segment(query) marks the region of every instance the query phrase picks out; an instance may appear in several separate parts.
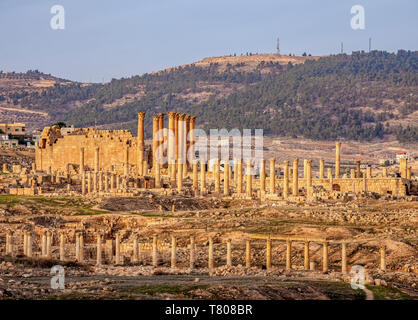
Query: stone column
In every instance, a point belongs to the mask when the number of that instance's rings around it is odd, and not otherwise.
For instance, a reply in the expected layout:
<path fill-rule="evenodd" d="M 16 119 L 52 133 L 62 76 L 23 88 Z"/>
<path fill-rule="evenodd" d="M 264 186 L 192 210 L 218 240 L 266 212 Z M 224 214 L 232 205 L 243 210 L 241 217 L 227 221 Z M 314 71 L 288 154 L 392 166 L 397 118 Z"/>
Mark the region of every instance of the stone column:
<path fill-rule="evenodd" d="M 130 147 L 126 146 L 124 152 L 124 176 L 128 178 L 129 176 L 129 148 Z"/>
<path fill-rule="evenodd" d="M 242 177 L 242 163 L 243 163 L 242 159 L 238 159 L 237 170 L 237 193 L 240 194 L 242 193 L 242 186 L 243 182 Z"/>
<path fill-rule="evenodd" d="M 99 233 L 97 233 L 97 246 L 96 261 L 96 265 L 100 266 L 102 263 L 102 235 Z"/>
<path fill-rule="evenodd" d="M 385 246 L 381 246 L 380 249 L 380 269 L 381 271 L 385 271 L 386 269 L 386 250 Z"/>
<path fill-rule="evenodd" d="M 341 148 L 341 144 L 340 142 L 336 142 L 336 154 L 335 171 L 335 178 L 339 178 L 340 176 L 340 164 Z"/>
<path fill-rule="evenodd" d="M 333 190 L 333 181 L 332 170 L 331 168 L 327 168 L 327 177 L 329 180 L 329 191 L 332 192 Z"/>
<path fill-rule="evenodd" d="M 310 260 L 309 245 L 309 241 L 305 240 L 307 241 L 304 241 L 304 268 L 305 270 L 309 270 Z"/>
<path fill-rule="evenodd" d="M 307 198 L 310 199 L 311 199 L 313 195 L 312 184 L 311 164 L 311 160 L 307 160 L 306 165 L 306 184 Z"/>
<path fill-rule="evenodd" d="M 213 168 L 212 169 L 214 177 L 215 183 L 215 192 L 218 196 L 220 193 L 220 163 L 219 159 L 216 159 L 214 162 Z"/>
<path fill-rule="evenodd" d="M 115 175 L 116 174 L 112 173 L 110 175 L 110 190 L 113 192 L 115 189 Z"/>
<path fill-rule="evenodd" d="M 412 167 L 408 167 L 407 170 L 407 174 L 406 178 L 409 180 L 411 180 Z"/>
<path fill-rule="evenodd" d="M 171 268 L 176 268 L 176 238 L 175 236 L 171 236 Z"/>
<path fill-rule="evenodd" d="M 31 258 L 32 256 L 32 235 L 31 231 L 28 231 L 27 234 L 27 247 L 26 251 L 27 257 Z"/>
<path fill-rule="evenodd" d="M 366 176 L 368 179 L 372 178 L 372 167 L 368 166 L 370 167 L 367 167 L 366 172 Z"/>
<path fill-rule="evenodd" d="M 120 234 L 118 231 L 115 235 L 115 264 L 117 265 L 121 263 L 120 254 Z"/>
<path fill-rule="evenodd" d="M 88 171 L 87 174 L 87 192 L 89 195 L 92 191 L 92 186 L 91 182 L 92 178 L 91 175 L 91 171 Z"/>
<path fill-rule="evenodd" d="M 266 243 L 266 267 L 267 269 L 271 269 L 271 248 L 271 239 L 269 238 Z"/>
<path fill-rule="evenodd" d="M 80 243 L 79 232 L 76 232 L 75 235 L 76 243 L 76 247 L 75 254 L 77 262 L 81 261 L 80 260 Z"/>
<path fill-rule="evenodd" d="M 223 194 L 226 196 L 230 195 L 229 194 L 229 186 L 230 172 L 229 160 L 227 159 L 225 159 L 224 166 L 224 187 Z"/>
<path fill-rule="evenodd" d="M 133 260 L 134 262 L 138 262 L 139 260 L 139 249 L 138 236 L 136 235 L 134 236 L 133 251 Z"/>
<path fill-rule="evenodd" d="M 6 255 L 12 255 L 13 251 L 13 235 L 12 231 L 8 230 L 6 234 Z"/>
<path fill-rule="evenodd" d="M 356 174 L 354 169 L 350 169 L 350 178 L 352 179 L 356 178 Z"/>
<path fill-rule="evenodd" d="M 251 266 L 251 245 L 250 240 L 246 240 L 246 251 L 245 255 L 246 259 L 246 268 L 250 268 Z"/>
<path fill-rule="evenodd" d="M 293 160 L 293 177 L 292 192 L 293 196 L 298 196 L 299 192 L 298 181 L 298 161 L 300 161 L 296 158 L 294 159 Z"/>
<path fill-rule="evenodd" d="M 59 250 L 60 257 L 60 261 L 65 261 L 65 236 L 64 232 L 61 232 L 60 235 L 60 252 Z"/>
<path fill-rule="evenodd" d="M 153 118 L 153 146 L 152 150 L 153 168 L 155 169 L 156 164 L 157 162 L 157 158 L 158 140 L 159 120 L 159 116 L 157 115 L 156 114 Z"/>
<path fill-rule="evenodd" d="M 149 166 L 148 165 L 148 161 L 144 160 L 143 163 L 143 175 L 147 175 L 148 174 L 148 170 Z"/>
<path fill-rule="evenodd" d="M 8 173 L 8 171 L 7 164 L 5 163 L 3 163 L 2 168 L 2 172 L 4 173 Z"/>
<path fill-rule="evenodd" d="M 27 256 L 27 231 L 23 231 L 23 237 L 24 235 L 23 242 L 23 248 L 24 256 Z"/>
<path fill-rule="evenodd" d="M 246 196 L 248 197 L 252 197 L 252 167 L 251 162 L 248 158 L 247 162 L 247 166 L 246 164 L 247 169 L 246 176 L 247 180 L 246 185 Z"/>
<path fill-rule="evenodd" d="M 109 190 L 109 176 L 108 172 L 105 172 L 104 175 L 104 191 L 107 193 Z"/>
<path fill-rule="evenodd" d="M 356 161 L 356 178 L 360 178 L 361 174 L 360 163 L 360 161 Z"/>
<path fill-rule="evenodd" d="M 94 170 L 96 173 L 100 171 L 100 165 L 99 150 L 100 152 L 99 147 L 95 147 L 94 162 Z"/>
<path fill-rule="evenodd" d="M 284 171 L 283 188 L 283 195 L 284 199 L 288 198 L 289 192 L 289 161 L 284 161 Z"/>
<path fill-rule="evenodd" d="M 43 231 L 42 234 L 41 243 L 42 241 L 41 248 L 41 253 L 43 257 L 46 257 L 47 255 L 47 231 Z"/>
<path fill-rule="evenodd" d="M 407 159 L 405 158 L 401 158 L 400 161 L 400 170 L 401 178 L 402 178 L 406 179 L 408 174 L 407 171 L 408 173 L 408 168 Z"/>
<path fill-rule="evenodd" d="M 182 164 L 186 163 L 186 123 L 185 118 L 186 120 L 186 115 L 184 114 L 179 114 L 178 127 L 178 146 L 177 150 L 178 154 L 177 156 L 178 160 L 178 163 Z"/>
<path fill-rule="evenodd" d="M 161 184 L 160 171 L 160 165 L 156 164 L 158 165 L 154 166 L 155 182 L 155 188 L 161 188 Z"/>
<path fill-rule="evenodd" d="M 119 190 L 120 190 L 120 177 L 117 173 L 115 176 L 116 180 L 116 189 Z"/>
<path fill-rule="evenodd" d="M 193 183 L 192 185 L 194 190 L 198 190 L 198 167 L 197 160 L 193 160 L 192 165 L 193 174 L 192 175 Z"/>
<path fill-rule="evenodd" d="M 291 268 L 291 241 L 292 240 L 288 239 L 286 241 L 286 269 L 290 270 Z"/>
<path fill-rule="evenodd" d="M 234 161 L 233 166 L 234 180 L 234 184 L 236 188 L 238 184 L 238 158 L 234 158 L 233 163 Z"/>
<path fill-rule="evenodd" d="M 206 191 L 206 172 L 205 161 L 202 159 L 200 163 L 200 176 L 201 174 L 200 183 L 200 188 L 201 194 L 204 194 Z"/>
<path fill-rule="evenodd" d="M 269 187 L 270 194 L 274 194 L 275 192 L 275 158 L 270 158 L 270 165 L 269 172 L 270 170 L 269 179 L 270 189 Z"/>
<path fill-rule="evenodd" d="M 175 143 L 175 162 L 177 162 L 178 158 L 178 154 L 179 132 L 179 113 L 176 113 L 175 118 L 174 125 Z"/>
<path fill-rule="evenodd" d="M 142 176 L 143 175 L 144 175 L 143 169 L 144 153 L 145 144 L 144 139 L 144 124 L 145 112 L 139 112 L 137 113 L 138 117 L 138 125 L 137 152 L 137 165 L 138 175 Z"/>
<path fill-rule="evenodd" d="M 303 174 L 303 178 L 306 179 L 307 173 L 306 174 L 307 162 L 309 160 L 305 159 L 304 158 L 304 163 L 303 170 L 304 168 Z"/>
<path fill-rule="evenodd" d="M 97 182 L 98 172 L 95 172 L 92 174 L 93 178 L 93 191 L 96 192 L 98 191 L 98 186 Z"/>
<path fill-rule="evenodd" d="M 86 194 L 86 185 L 85 180 L 86 178 L 85 171 L 82 171 L 81 176 L 81 194 L 84 195 Z"/>
<path fill-rule="evenodd" d="M 194 269 L 195 263 L 195 240 L 194 236 L 191 236 L 190 239 L 190 269 Z"/>
<path fill-rule="evenodd" d="M 84 262 L 84 235 L 82 230 L 79 234 L 79 241 L 80 247 L 79 258 L 80 262 Z"/>
<path fill-rule="evenodd" d="M 173 170 L 173 166 L 175 166 L 175 127 L 176 116 L 176 112 L 168 112 L 169 123 L 168 126 L 169 131 L 168 132 L 168 170 L 170 175 L 170 179 L 171 181 L 175 181 L 175 167 Z"/>
<path fill-rule="evenodd" d="M 157 267 L 158 265 L 158 258 L 157 241 L 157 236 L 155 235 L 153 236 L 152 249 L 152 263 L 153 267 Z"/>
<path fill-rule="evenodd" d="M 98 185 L 98 189 L 101 193 L 102 192 L 104 188 L 102 187 L 104 187 L 103 184 L 103 172 L 99 172 L 98 174 L 98 178 L 99 182 Z"/>
<path fill-rule="evenodd" d="M 324 160 L 322 159 L 320 159 L 320 164 L 319 177 L 320 179 L 324 179 Z"/>
<path fill-rule="evenodd" d="M 341 246 L 342 246 L 341 260 L 342 264 L 342 272 L 343 274 L 347 274 L 347 259 L 346 246 L 346 242 L 342 242 Z"/>
<path fill-rule="evenodd" d="M 187 156 L 189 149 L 190 143 L 189 139 L 190 125 L 190 115 L 186 114 L 185 117 L 185 122 L 184 139 L 184 143 L 185 149 L 184 147 L 185 154 L 184 163 L 185 165 L 189 163 L 187 157 Z M 184 173 L 187 173 L 187 166 L 185 171 L 184 169 Z"/>
<path fill-rule="evenodd" d="M 328 270 L 328 242 L 324 241 L 323 244 L 323 272 L 327 272 Z"/>
<path fill-rule="evenodd" d="M 212 271 L 214 268 L 214 258 L 213 245 L 213 241 L 212 237 L 209 237 L 209 241 L 208 264 L 209 272 L 213 272 Z"/>
<path fill-rule="evenodd" d="M 164 155 L 163 150 L 163 146 L 161 146 L 164 142 L 164 118 L 165 114 L 164 113 L 160 113 L 158 114 L 159 118 L 159 130 L 158 141 L 159 139 L 158 145 L 159 149 L 158 158 L 161 159 L 159 162 L 159 164 L 161 167 L 163 163 L 162 160 L 162 159 Z"/>
<path fill-rule="evenodd" d="M 179 193 L 182 192 L 183 188 L 183 165 L 182 163 L 178 163 L 177 166 L 177 189 Z"/>
<path fill-rule="evenodd" d="M 195 131 L 194 133 L 195 127 L 195 122 L 196 116 L 190 116 L 190 125 L 189 129 L 190 133 L 189 152 L 189 154 L 191 154 L 193 158 L 192 159 L 196 158 L 195 157 L 194 145 L 195 143 Z"/>
<path fill-rule="evenodd" d="M 232 260 L 231 243 L 231 239 L 228 239 L 227 242 L 227 261 L 226 265 L 228 266 L 232 266 Z"/>
<path fill-rule="evenodd" d="M 265 161 L 266 160 L 262 159 L 260 161 L 260 192 L 263 193 L 264 193 L 266 189 L 265 186 L 266 175 L 265 166 Z"/>
<path fill-rule="evenodd" d="M 81 147 L 80 150 L 80 173 L 83 173 L 85 169 L 84 168 L 84 154 L 85 150 L 84 147 Z"/>

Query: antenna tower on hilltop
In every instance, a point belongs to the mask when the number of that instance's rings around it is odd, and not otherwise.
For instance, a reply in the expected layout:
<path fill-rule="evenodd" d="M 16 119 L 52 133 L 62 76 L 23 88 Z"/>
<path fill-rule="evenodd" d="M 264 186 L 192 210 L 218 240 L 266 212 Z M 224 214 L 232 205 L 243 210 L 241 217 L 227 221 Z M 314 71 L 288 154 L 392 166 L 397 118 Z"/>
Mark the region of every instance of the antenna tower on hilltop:
<path fill-rule="evenodd" d="M 276 50 L 277 48 L 277 54 L 280 55 L 280 45 L 279 36 L 277 39 L 277 45 Z"/>

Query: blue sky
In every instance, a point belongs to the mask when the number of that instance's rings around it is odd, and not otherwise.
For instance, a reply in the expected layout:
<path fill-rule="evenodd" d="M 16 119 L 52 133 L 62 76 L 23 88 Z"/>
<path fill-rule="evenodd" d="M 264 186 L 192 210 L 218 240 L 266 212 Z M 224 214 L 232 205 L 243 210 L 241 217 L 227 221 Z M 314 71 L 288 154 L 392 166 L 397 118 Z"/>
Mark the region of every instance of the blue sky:
<path fill-rule="evenodd" d="M 35 69 L 61 77 L 78 81 L 97 82 L 160 70 L 164 68 L 194 62 L 205 57 L 248 52 L 270 53 L 275 51 L 277 35 L 281 40 L 281 53 L 286 54 L 292 53 L 299 55 L 306 51 L 314 55 L 339 53 L 341 40 L 346 52 L 368 49 L 368 38 L 372 37 L 372 48 L 390 51 L 401 49 L 418 50 L 418 0 L 315 0 L 239 0 L 121 0 L 117 1 L 91 0 L 0 0 L 0 70 L 21 72 L 30 69 Z M 50 10 L 55 3 L 65 7 L 65 30 L 53 30 L 50 26 L 51 15 Z M 351 7 L 358 4 L 365 7 L 365 30 L 354 30 L 350 28 Z"/>

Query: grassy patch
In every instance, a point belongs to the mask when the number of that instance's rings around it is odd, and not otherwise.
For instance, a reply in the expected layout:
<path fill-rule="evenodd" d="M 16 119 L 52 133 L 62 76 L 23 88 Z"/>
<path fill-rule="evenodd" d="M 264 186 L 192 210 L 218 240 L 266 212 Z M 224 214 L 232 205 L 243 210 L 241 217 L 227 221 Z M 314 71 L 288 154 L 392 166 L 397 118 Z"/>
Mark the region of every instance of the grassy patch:
<path fill-rule="evenodd" d="M 380 286 L 366 285 L 367 288 L 373 292 L 375 301 L 376 300 L 417 300 L 417 297 L 414 297 L 407 294 L 395 288 L 389 287 Z"/>
<path fill-rule="evenodd" d="M 150 285 L 144 285 L 137 287 L 130 287 L 125 291 L 128 295 L 137 294 L 154 296 L 158 294 L 170 294 L 175 295 L 181 297 L 187 297 L 190 291 L 198 289 L 205 289 L 210 287 L 206 285 L 194 286 L 168 285 L 158 285 L 154 286 Z"/>

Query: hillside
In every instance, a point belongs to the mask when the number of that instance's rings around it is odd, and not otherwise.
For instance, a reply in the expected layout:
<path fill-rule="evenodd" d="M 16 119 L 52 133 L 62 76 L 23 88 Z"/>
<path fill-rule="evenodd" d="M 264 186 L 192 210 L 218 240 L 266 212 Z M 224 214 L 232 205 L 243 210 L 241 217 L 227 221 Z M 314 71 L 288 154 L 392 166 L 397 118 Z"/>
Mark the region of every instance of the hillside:
<path fill-rule="evenodd" d="M 48 122 L 62 121 L 79 126 L 96 126 L 104 128 L 125 128 L 136 132 L 136 111 L 147 111 L 146 134 L 151 135 L 151 113 L 175 110 L 193 113 L 198 116 L 198 126 L 206 128 L 263 128 L 266 134 L 286 136 L 302 136 L 313 139 L 329 139 L 344 138 L 358 140 L 381 138 L 388 134 L 395 135 L 401 142 L 418 141 L 417 121 L 418 116 L 417 87 L 418 52 L 400 51 L 396 54 L 374 51 L 370 53 L 358 53 L 321 57 L 306 57 L 280 56 L 272 54 L 207 58 L 195 63 L 140 76 L 118 79 L 105 84 L 85 84 L 70 82 L 57 82 L 52 86 L 16 97 L 11 107 L 42 114 Z M 5 94 L 5 100 L 10 102 L 11 97 Z"/>

